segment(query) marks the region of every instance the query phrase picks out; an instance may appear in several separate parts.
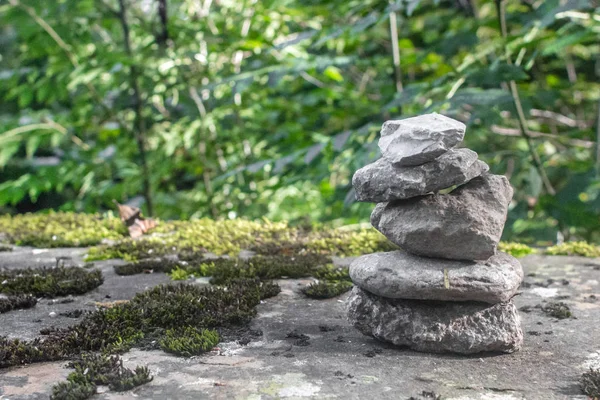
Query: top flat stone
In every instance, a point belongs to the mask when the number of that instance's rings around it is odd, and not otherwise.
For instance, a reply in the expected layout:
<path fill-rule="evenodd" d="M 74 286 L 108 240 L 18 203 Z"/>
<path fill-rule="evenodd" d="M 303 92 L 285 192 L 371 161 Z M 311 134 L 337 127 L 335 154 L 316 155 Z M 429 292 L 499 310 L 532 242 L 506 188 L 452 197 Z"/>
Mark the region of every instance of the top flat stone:
<path fill-rule="evenodd" d="M 436 113 L 432 113 L 401 120 L 391 120 L 384 123 L 381 132 L 381 137 L 378 144 L 384 158 L 397 166 L 411 166 L 420 165 L 433 160 L 458 144 L 463 140 L 466 128 L 463 123 Z"/>

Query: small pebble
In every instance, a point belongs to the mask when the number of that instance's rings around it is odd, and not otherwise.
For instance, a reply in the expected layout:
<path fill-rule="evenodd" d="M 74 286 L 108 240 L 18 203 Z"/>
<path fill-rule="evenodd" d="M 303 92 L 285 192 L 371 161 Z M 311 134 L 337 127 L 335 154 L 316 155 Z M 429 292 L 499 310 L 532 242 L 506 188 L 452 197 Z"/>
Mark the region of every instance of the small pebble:
<path fill-rule="evenodd" d="M 49 313 L 49 317 L 54 318 L 57 316 L 57 313 L 53 311 Z"/>

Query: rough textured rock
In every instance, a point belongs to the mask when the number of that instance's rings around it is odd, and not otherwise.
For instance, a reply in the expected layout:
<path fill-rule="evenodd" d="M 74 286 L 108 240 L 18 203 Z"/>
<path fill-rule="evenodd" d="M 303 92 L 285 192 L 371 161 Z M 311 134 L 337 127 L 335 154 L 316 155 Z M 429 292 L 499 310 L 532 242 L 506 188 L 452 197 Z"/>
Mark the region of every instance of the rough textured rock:
<path fill-rule="evenodd" d="M 494 254 L 502 233 L 513 191 L 505 176 L 487 174 L 476 178 L 448 194 L 436 194 L 392 202 L 376 207 L 371 218 L 372 225 L 391 241 L 410 253 L 429 257 L 464 260 L 486 260 Z"/>
<path fill-rule="evenodd" d="M 371 294 L 355 286 L 348 300 L 348 320 L 362 333 L 399 346 L 407 346 L 415 350 L 435 353 L 450 352 L 468 354 L 483 352 L 514 352 L 521 348 L 523 338 L 518 311 L 512 301 L 493 305 L 471 302 L 443 302 L 388 299 Z"/>
<path fill-rule="evenodd" d="M 477 153 L 468 149 L 453 149 L 432 161 L 418 166 L 404 167 L 395 166 L 386 159 L 382 158 L 358 170 L 353 176 L 352 183 L 355 190 L 357 200 L 377 203 L 409 198 L 434 192 L 454 186 L 463 184 L 488 171 L 489 167 L 486 163 L 477 159 Z"/>
<path fill-rule="evenodd" d="M 510 300 L 516 293 L 523 278 L 523 270 L 518 260 L 507 254 L 501 252 L 485 261 L 478 262 L 470 261 L 459 261 L 428 258 L 415 256 L 402 251 L 368 254 L 358 258 L 351 264 L 349 272 L 354 284 L 369 292 L 382 297 L 423 300 L 472 301 L 479 301 L 493 304 Z"/>
<path fill-rule="evenodd" d="M 419 165 L 431 161 L 449 150 L 463 140 L 465 132 L 465 125 L 460 122 L 436 113 L 433 113 L 405 119 L 388 121 L 383 124 L 379 146 L 384 158 L 391 162 L 400 166 L 410 166 Z"/>

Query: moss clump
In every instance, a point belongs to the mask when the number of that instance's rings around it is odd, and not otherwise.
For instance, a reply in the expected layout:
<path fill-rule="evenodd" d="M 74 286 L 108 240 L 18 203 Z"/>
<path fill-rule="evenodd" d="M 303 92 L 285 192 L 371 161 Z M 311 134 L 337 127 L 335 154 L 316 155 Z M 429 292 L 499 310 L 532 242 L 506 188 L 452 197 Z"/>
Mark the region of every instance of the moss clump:
<path fill-rule="evenodd" d="M 569 307 L 566 303 L 562 302 L 551 302 L 542 306 L 542 310 L 548 315 L 555 318 L 560 319 L 566 319 L 572 317 L 572 313 Z"/>
<path fill-rule="evenodd" d="M 133 371 L 123 366 L 123 363 L 119 356 L 113 356 L 89 354 L 85 354 L 80 358 L 69 365 L 76 370 L 67 377 L 67 382 L 62 382 L 54 386 L 51 400 L 87 399 L 96 393 L 97 389 L 97 385 L 108 385 L 111 390 L 120 391 L 126 391 L 143 384 L 149 382 L 153 379 L 150 374 L 147 368 L 139 366 Z"/>
<path fill-rule="evenodd" d="M 0 336 L 0 368 L 17 365 L 28 364 L 38 362 L 53 361 L 63 359 L 65 355 L 65 350 L 55 343 L 51 342 L 49 343 L 38 338 L 31 341 L 23 341 L 19 339 L 10 339 L 4 336 Z"/>
<path fill-rule="evenodd" d="M 89 398 L 96 394 L 97 389 L 96 385 L 86 382 L 81 383 L 77 382 L 65 381 L 67 382 L 61 382 L 55 385 L 52 389 L 52 395 L 50 396 L 50 400 L 84 400 Z"/>
<path fill-rule="evenodd" d="M 166 331 L 165 337 L 160 343 L 161 348 L 166 352 L 172 353 L 180 356 L 189 357 L 202 354 L 214 348 L 219 342 L 219 335 L 216 330 L 204 329 L 201 330 L 191 326 L 180 329 L 170 329 Z"/>
<path fill-rule="evenodd" d="M 142 259 L 138 261 L 122 265 L 115 265 L 114 268 L 116 274 L 121 275 L 133 275 L 148 272 L 163 272 L 168 273 L 177 268 L 180 264 L 179 260 L 172 258 L 152 258 L 148 259 Z"/>
<path fill-rule="evenodd" d="M 311 276 L 320 266 L 332 262 L 328 256 L 314 253 L 307 253 L 303 255 L 291 256 L 280 255 L 274 256 L 256 256 L 249 259 L 233 258 L 223 258 L 211 260 L 204 260 L 197 263 L 191 263 L 187 265 L 181 265 L 170 273 L 173 280 L 184 280 L 192 276 L 212 276 L 210 283 L 218 285 L 237 279 L 253 279 L 268 280 L 284 278 L 298 278 Z"/>
<path fill-rule="evenodd" d="M 340 256 L 353 256 L 377 252 L 397 250 L 399 248 L 390 242 L 379 232 L 371 228 L 369 229 L 352 230 L 344 229 L 323 230 L 309 234 L 306 244 L 307 249 L 311 251 Z"/>
<path fill-rule="evenodd" d="M 187 270 L 178 266 L 176 268 L 172 270 L 169 274 L 172 280 L 177 281 L 185 280 L 189 278 L 191 275 Z"/>
<path fill-rule="evenodd" d="M 42 247 L 80 247 L 100 244 L 103 239 L 118 240 L 123 238 L 127 233 L 127 229 L 117 217 L 103 217 L 98 214 L 82 214 L 58 212 L 47 214 L 24 214 L 13 216 L 8 215 L 0 216 L 0 232 L 4 233 L 9 242 L 19 245 Z"/>
<path fill-rule="evenodd" d="M 0 252 L 8 252 L 12 251 L 12 247 L 7 245 L 1 244 L 0 245 Z"/>
<path fill-rule="evenodd" d="M 532 248 L 524 244 L 513 242 L 500 242 L 498 246 L 498 250 L 509 254 L 514 257 L 519 258 L 523 257 L 527 255 L 535 253 L 535 249 Z"/>
<path fill-rule="evenodd" d="M 0 313 L 5 313 L 12 310 L 19 309 L 25 309 L 33 307 L 37 304 L 37 300 L 34 296 L 30 295 L 16 295 L 12 296 L 0 296 Z"/>
<path fill-rule="evenodd" d="M 338 296 L 348 291 L 352 288 L 353 284 L 351 282 L 343 281 L 322 281 L 317 283 L 313 283 L 308 286 L 303 288 L 302 291 L 305 295 L 311 298 L 320 299 L 326 299 Z"/>
<path fill-rule="evenodd" d="M 280 288 L 275 284 L 254 280 L 230 280 L 225 287 L 203 287 L 187 284 L 162 285 L 138 294 L 130 302 L 116 304 L 112 307 L 98 310 L 87 315 L 77 324 L 67 328 L 43 330 L 44 338 L 31 341 L 10 340 L 6 338 L 0 338 L 0 367 L 36 362 L 71 358 L 83 352 L 101 351 L 109 353 L 124 352 L 134 345 L 144 346 L 153 343 L 159 343 L 165 336 L 165 332 L 172 329 L 183 329 L 189 326 L 204 329 L 239 326 L 248 323 L 256 312 L 256 307 L 262 299 L 276 295 Z"/>
<path fill-rule="evenodd" d="M 581 375 L 580 382 L 581 391 L 591 399 L 596 400 L 600 399 L 600 369 L 594 369 L 590 368 L 590 370 Z"/>
<path fill-rule="evenodd" d="M 100 270 L 87 270 L 77 267 L 60 267 L 56 268 L 47 268 L 13 269 L 0 271 L 0 292 L 12 295 L 29 294 L 39 297 L 52 297 L 83 294 L 99 286 L 103 283 L 103 277 Z"/>
<path fill-rule="evenodd" d="M 334 281 L 344 281 L 351 282 L 349 274 L 349 267 L 344 267 L 336 266 L 332 264 L 327 264 L 317 268 L 314 273 L 314 277 L 321 280 Z"/>
<path fill-rule="evenodd" d="M 563 255 L 591 257 L 600 257 L 600 247 L 595 245 L 580 241 L 581 242 L 567 242 L 547 248 L 546 250 L 546 254 L 551 255 Z"/>

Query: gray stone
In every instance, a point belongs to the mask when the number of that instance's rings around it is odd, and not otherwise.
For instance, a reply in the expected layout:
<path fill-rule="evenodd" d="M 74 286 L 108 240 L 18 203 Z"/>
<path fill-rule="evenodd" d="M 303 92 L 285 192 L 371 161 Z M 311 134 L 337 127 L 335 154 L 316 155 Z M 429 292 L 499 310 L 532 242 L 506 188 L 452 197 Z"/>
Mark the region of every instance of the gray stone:
<path fill-rule="evenodd" d="M 510 300 L 516 293 L 523 278 L 523 270 L 518 260 L 506 253 L 500 253 L 482 262 L 448 260 L 420 257 L 401 251 L 387 252 L 364 255 L 358 258 L 351 264 L 349 272 L 354 284 L 367 291 L 382 297 L 423 300 L 466 301 L 479 301 L 493 304 Z"/>
<path fill-rule="evenodd" d="M 409 198 L 422 195 L 465 183 L 478 176 L 488 171 L 489 167 L 486 163 L 477 159 L 477 153 L 468 149 L 453 149 L 432 161 L 418 166 L 400 167 L 394 165 L 384 158 L 378 160 L 358 170 L 353 176 L 352 183 L 355 190 L 357 200 L 377 203 Z"/>
<path fill-rule="evenodd" d="M 464 260 L 486 260 L 494 254 L 502 233 L 513 191 L 505 176 L 487 174 L 476 178 L 448 194 L 436 194 L 392 202 L 376 207 L 372 217 L 373 226 L 391 241 L 410 253 L 429 257 Z"/>
<path fill-rule="evenodd" d="M 523 338 L 518 311 L 512 301 L 493 305 L 473 302 L 443 302 L 388 299 L 371 294 L 355 286 L 350 295 L 347 304 L 349 321 L 362 333 L 399 346 L 406 346 L 418 351 L 439 353 L 448 352 L 467 354 L 483 352 L 503 352 L 510 353 L 521 349 Z"/>
<path fill-rule="evenodd" d="M 436 113 L 432 113 L 405 119 L 388 121 L 383 124 L 381 132 L 381 137 L 378 143 L 384 158 L 392 163 L 402 166 L 410 166 L 419 165 L 430 161 L 445 153 L 463 140 L 465 132 L 465 125 L 460 122 Z"/>

